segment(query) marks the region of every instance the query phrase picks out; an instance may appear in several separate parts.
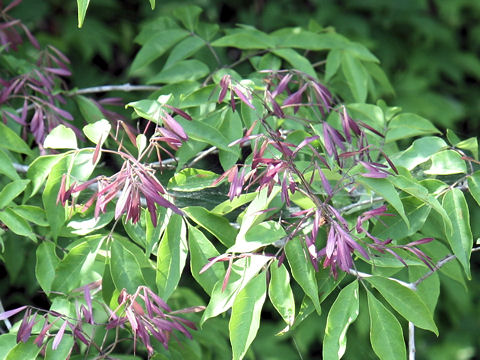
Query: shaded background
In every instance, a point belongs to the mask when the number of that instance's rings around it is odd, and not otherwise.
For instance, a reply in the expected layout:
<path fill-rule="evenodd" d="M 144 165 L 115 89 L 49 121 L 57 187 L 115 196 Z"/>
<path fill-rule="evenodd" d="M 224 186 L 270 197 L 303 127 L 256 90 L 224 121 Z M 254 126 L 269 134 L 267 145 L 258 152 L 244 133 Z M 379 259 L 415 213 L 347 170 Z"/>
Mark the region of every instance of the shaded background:
<path fill-rule="evenodd" d="M 286 26 L 307 26 L 311 20 L 323 27 L 333 27 L 340 33 L 367 46 L 379 59 L 396 92 L 394 96 L 390 94 L 383 95 L 389 105 L 399 105 L 406 111 L 417 113 L 431 120 L 441 129 L 451 128 L 462 138 L 480 135 L 480 0 L 412 0 L 392 1 L 378 0 L 244 1 L 219 1 L 199 0 L 191 2 L 204 8 L 204 20 L 233 26 L 238 23 L 249 24 L 267 32 Z M 156 9 L 152 11 L 147 0 L 126 1 L 110 0 L 92 0 L 83 28 L 77 29 L 76 0 L 25 0 L 11 14 L 23 20 L 43 45 L 52 44 L 64 51 L 72 61 L 70 86 L 78 88 L 127 82 L 142 83 L 142 78 L 128 78 L 129 66 L 139 47 L 133 42 L 143 23 L 160 15 L 168 15 L 171 10 L 184 2 L 166 0 L 158 1 Z M 473 359 L 480 353 L 478 349 L 480 284 L 474 276 L 480 270 L 473 254 L 474 280 L 468 283 L 469 290 L 454 282 L 444 281 L 435 317 L 442 335 L 438 338 L 417 329 L 418 359 Z M 268 311 L 253 347 L 260 359 L 299 359 L 299 354 L 295 347 L 307 358 L 317 358 L 321 355 L 320 333 L 325 321 L 314 317 L 308 318 L 298 330 L 295 341 L 272 337 L 279 327 L 278 318 L 269 318 Z M 9 298 L 10 303 L 42 303 L 43 299 L 29 284 L 35 283 L 31 269 L 36 255 L 25 248 L 23 257 L 5 260 L 10 277 L 1 279 L 1 299 Z M 349 332 L 346 359 L 375 359 L 368 342 L 368 312 L 362 309 L 360 317 Z M 475 239 L 480 235 L 480 211 L 472 204 L 471 220 Z M 122 95 L 128 101 L 132 95 Z"/>

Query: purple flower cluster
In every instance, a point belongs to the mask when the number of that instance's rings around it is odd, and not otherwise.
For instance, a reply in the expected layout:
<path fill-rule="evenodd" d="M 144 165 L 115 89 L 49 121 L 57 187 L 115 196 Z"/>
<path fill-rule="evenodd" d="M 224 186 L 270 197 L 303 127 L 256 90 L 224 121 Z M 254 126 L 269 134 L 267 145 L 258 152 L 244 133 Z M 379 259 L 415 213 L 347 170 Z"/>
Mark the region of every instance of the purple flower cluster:
<path fill-rule="evenodd" d="M 94 345 L 102 352 L 109 352 L 118 344 L 114 343 L 102 348 L 105 344 L 99 346 L 93 343 L 93 339 L 83 330 L 83 324 L 89 324 L 104 327 L 106 331 L 113 329 L 125 328 L 128 323 L 134 339 L 134 346 L 139 339 L 147 349 L 150 357 L 154 351 L 151 341 L 151 335 L 166 348 L 174 330 L 179 331 L 191 340 L 192 336 L 187 328 L 196 330 L 196 326 L 192 321 L 176 316 L 177 314 L 197 312 L 205 310 L 203 306 L 187 308 L 174 311 L 157 295 L 148 287 L 140 286 L 134 294 L 128 294 L 124 288 L 121 292 L 118 299 L 119 307 L 113 311 L 107 308 L 110 315 L 108 323 L 102 324 L 94 321 L 91 290 L 100 290 L 101 280 L 87 285 L 73 291 L 75 292 L 82 291 L 86 305 L 80 305 L 76 300 L 76 319 L 71 318 L 54 311 L 45 311 L 31 307 L 23 306 L 15 309 L 0 313 L 0 320 L 4 320 L 22 311 L 26 310 L 17 332 L 17 343 L 26 342 L 35 335 L 34 343 L 44 351 L 49 339 L 53 337 L 52 346 L 53 351 L 57 349 L 65 335 L 70 336 L 90 347 Z M 34 325 L 40 322 L 43 317 L 43 325 L 38 334 L 32 334 Z M 71 347 L 68 357 L 72 354 L 75 347 Z M 55 324 L 58 328 L 55 333 L 52 329 Z"/>
<path fill-rule="evenodd" d="M 332 96 L 325 86 L 307 75 L 294 71 L 292 72 L 273 72 L 265 79 L 266 85 L 263 96 L 239 91 L 227 74 L 221 81 L 219 103 L 223 100 L 230 88 L 231 94 L 230 106 L 235 109 L 233 93 L 248 106 L 252 107 L 251 98 L 256 95 L 264 100 L 263 105 L 268 114 L 260 120 L 265 130 L 265 134 L 252 134 L 254 123 L 242 138 L 230 144 L 231 146 L 254 141 L 250 164 L 237 164 L 220 176 L 213 184 L 215 185 L 226 178 L 230 184 L 229 196 L 230 200 L 241 195 L 243 191 L 248 191 L 254 184 L 258 185 L 255 192 L 267 187 L 269 194 L 275 185 L 281 187 L 281 199 L 290 207 L 290 196 L 297 191 L 303 192 L 315 204 L 315 208 L 299 211 L 292 216 L 300 216 L 300 220 L 289 224 L 289 239 L 293 239 L 307 223 L 307 218 L 312 225 L 312 229 L 304 238 L 306 250 L 315 269 L 319 269 L 319 262 L 323 260 L 322 266 L 330 269 L 333 275 L 337 277 L 337 268 L 346 272 L 353 268 L 353 257 L 356 252 L 368 261 L 370 257 L 367 249 L 391 253 L 406 265 L 405 261 L 391 248 L 402 248 L 412 253 L 431 267 L 431 260 L 415 246 L 433 240 L 425 239 L 405 245 L 391 245 L 391 238 L 383 241 L 371 235 L 363 224 L 373 218 L 380 216 L 388 216 L 385 206 L 364 213 L 357 218 L 357 226 L 350 227 L 345 219 L 333 205 L 332 199 L 337 191 L 346 186 L 358 187 L 354 176 L 349 175 L 349 170 L 358 163 L 366 169 L 360 176 L 374 178 L 384 178 L 398 172 L 394 165 L 381 149 L 377 149 L 368 143 L 364 128 L 379 136 L 385 136 L 367 124 L 352 119 L 344 105 L 335 106 Z M 294 117 L 301 107 L 306 107 L 316 110 L 320 116 L 317 123 L 322 129 L 321 134 L 307 137 L 297 145 L 288 142 L 279 130 L 272 128 L 271 122 L 267 122 L 267 117 L 295 119 L 299 121 L 307 120 Z M 314 170 L 307 181 L 303 173 L 297 169 L 294 161 L 304 146 L 309 148 L 311 166 Z M 341 123 L 341 129 L 337 129 L 325 120 L 326 115 L 333 111 L 337 112 Z M 324 172 L 325 168 L 343 175 L 333 188 Z M 324 195 L 317 195 L 310 186 L 316 177 L 322 184 Z M 371 150 L 377 150 L 386 162 L 386 164 L 371 159 Z M 363 233 L 374 242 L 361 245 L 359 235 Z M 327 239 L 322 239 L 318 235 L 320 226 L 326 226 Z M 276 151 L 281 156 L 265 156 Z"/>
<path fill-rule="evenodd" d="M 97 184 L 97 190 L 84 205 L 84 212 L 96 201 L 95 212 L 95 217 L 98 217 L 100 213 L 105 213 L 107 204 L 118 197 L 115 209 L 115 219 L 118 219 L 122 214 L 126 214 L 126 221 L 130 220 L 135 224 L 140 218 L 142 201 L 145 201 L 150 214 L 153 225 L 157 227 L 157 218 L 156 205 L 170 209 L 182 216 L 183 212 L 171 202 L 165 198 L 166 190 L 154 175 L 153 170 L 141 163 L 126 153 L 122 153 L 126 161 L 119 172 L 109 177 L 100 176 L 78 185 L 74 183 L 67 189 L 66 184 L 66 175 L 63 176 L 59 192 L 57 198 L 57 204 L 60 203 L 65 206 L 71 195 L 82 191 Z"/>
<path fill-rule="evenodd" d="M 203 306 L 193 307 L 174 311 L 157 295 L 147 287 L 141 285 L 134 294 L 128 294 L 124 288 L 118 298 L 119 307 L 115 311 L 111 312 L 109 322 L 105 328 L 110 329 L 120 327 L 129 322 L 134 339 L 134 345 L 139 338 L 146 348 L 150 356 L 153 354 L 154 350 L 151 344 L 150 336 L 152 336 L 162 344 L 167 350 L 169 341 L 174 330 L 179 331 L 191 340 L 192 336 L 187 328 L 196 330 L 195 324 L 191 321 L 175 316 L 175 314 L 196 312 L 205 310 Z M 139 299 L 145 304 L 143 306 L 136 300 Z M 121 311 L 122 315 L 118 316 Z"/>

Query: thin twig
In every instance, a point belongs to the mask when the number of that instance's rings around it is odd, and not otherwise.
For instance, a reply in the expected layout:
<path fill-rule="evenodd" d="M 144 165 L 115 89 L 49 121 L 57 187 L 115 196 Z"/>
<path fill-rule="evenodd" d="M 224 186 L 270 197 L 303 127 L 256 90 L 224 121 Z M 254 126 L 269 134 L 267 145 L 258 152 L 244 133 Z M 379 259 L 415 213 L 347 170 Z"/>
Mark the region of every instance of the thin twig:
<path fill-rule="evenodd" d="M 350 269 L 348 272 L 351 274 L 360 278 L 368 278 L 374 276 L 371 274 L 360 272 L 354 269 Z M 394 281 L 405 287 L 406 287 L 412 290 L 416 290 L 415 289 L 412 283 L 407 283 L 403 281 L 390 277 L 388 277 L 389 280 Z"/>
<path fill-rule="evenodd" d="M 356 203 L 351 204 L 343 207 L 338 210 L 339 213 L 341 214 L 357 207 L 362 207 L 360 206 L 371 204 L 371 203 L 383 201 L 385 199 L 382 197 L 377 197 L 369 199 L 360 201 Z"/>
<path fill-rule="evenodd" d="M 214 153 L 219 150 L 216 148 L 218 147 L 213 146 L 209 148 L 209 149 L 199 152 L 194 159 L 189 162 L 185 167 L 190 167 L 197 163 L 199 161 L 204 158 L 210 154 Z"/>
<path fill-rule="evenodd" d="M 408 330 L 409 335 L 408 340 L 408 346 L 409 354 L 408 359 L 411 360 L 415 360 L 415 355 L 416 351 L 415 346 L 415 327 L 413 323 L 409 321 L 408 326 Z"/>
<path fill-rule="evenodd" d="M 431 270 L 420 278 L 411 284 L 416 288 L 414 289 L 416 289 L 418 285 L 424 281 L 432 275 L 438 270 L 453 259 L 456 259 L 456 255 L 452 254 L 447 256 L 443 259 L 439 261 L 438 261 L 433 270 Z M 477 248 L 472 248 L 471 252 L 473 252 L 480 251 L 480 247 L 475 247 Z"/>
<path fill-rule="evenodd" d="M 88 94 L 105 92 L 116 91 L 128 92 L 135 91 L 154 91 L 159 90 L 163 87 L 159 86 L 139 85 L 132 85 L 127 83 L 120 85 L 107 85 L 80 89 L 68 91 L 66 94 L 70 96 L 78 95 L 83 94 Z"/>

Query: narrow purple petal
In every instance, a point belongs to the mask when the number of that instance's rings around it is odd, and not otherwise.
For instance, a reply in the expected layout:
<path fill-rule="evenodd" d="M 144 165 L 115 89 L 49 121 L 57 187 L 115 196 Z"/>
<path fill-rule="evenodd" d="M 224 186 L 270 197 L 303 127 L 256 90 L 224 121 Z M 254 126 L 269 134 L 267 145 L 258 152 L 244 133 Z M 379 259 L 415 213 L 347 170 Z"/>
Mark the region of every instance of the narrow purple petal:
<path fill-rule="evenodd" d="M 22 311 L 28 307 L 29 306 L 21 306 L 21 307 L 0 313 L 0 321 L 3 320 L 4 320 Z"/>
<path fill-rule="evenodd" d="M 234 86 L 235 87 L 232 87 L 233 92 L 239 97 L 241 101 L 254 110 L 255 108 L 252 104 L 243 93 L 240 89 Z"/>
<path fill-rule="evenodd" d="M 275 98 L 276 96 L 284 91 L 290 81 L 292 77 L 292 73 L 291 75 L 290 73 L 284 76 L 283 76 L 277 87 L 272 93 L 272 97 Z"/>
<path fill-rule="evenodd" d="M 55 350 L 57 349 L 63 337 L 65 331 L 66 325 L 67 327 L 68 322 L 66 319 L 55 336 L 53 341 L 52 344 L 52 349 Z"/>

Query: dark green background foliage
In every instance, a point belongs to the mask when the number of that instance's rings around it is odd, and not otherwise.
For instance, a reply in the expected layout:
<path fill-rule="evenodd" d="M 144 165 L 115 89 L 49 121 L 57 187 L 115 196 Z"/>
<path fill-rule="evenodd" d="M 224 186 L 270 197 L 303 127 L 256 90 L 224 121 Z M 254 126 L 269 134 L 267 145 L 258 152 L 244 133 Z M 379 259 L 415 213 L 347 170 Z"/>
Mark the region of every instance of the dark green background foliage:
<path fill-rule="evenodd" d="M 250 24 L 267 33 L 288 26 L 332 27 L 338 33 L 366 46 L 379 59 L 389 81 L 382 81 L 373 89 L 369 89 L 368 100 L 383 98 L 390 106 L 399 105 L 406 112 L 416 113 L 429 119 L 440 129 L 452 129 L 463 139 L 480 135 L 480 24 L 480 2 L 475 0 L 386 1 L 378 0 L 357 1 L 353 0 L 270 1 L 266 0 L 229 2 L 201 0 L 193 3 L 204 9 L 201 20 L 232 27 L 236 24 Z M 140 48 L 138 34 L 154 19 L 164 15 L 167 20 L 179 5 L 179 1 L 157 1 L 155 10 L 151 10 L 147 1 L 92 0 L 83 27 L 78 30 L 75 1 L 53 0 L 43 1 L 25 0 L 11 14 L 23 20 L 42 44 L 53 44 L 68 55 L 71 61 L 72 76 L 68 85 L 79 88 L 99 85 L 131 83 L 145 84 L 151 82 L 167 58 L 168 53 L 148 67 L 131 68 L 132 62 Z M 480 354 L 478 335 L 480 328 L 479 298 L 480 292 L 478 255 L 472 254 L 472 280 L 465 284 L 460 281 L 446 281 L 442 273 L 432 278 L 434 283 L 440 277 L 442 286 L 435 313 L 435 320 L 440 332 L 439 338 L 430 332 L 417 329 L 417 359 L 472 359 Z M 327 318 L 326 310 L 319 318 L 311 316 L 301 323 L 293 335 L 274 337 L 285 325 L 268 300 L 263 312 L 260 330 L 246 358 L 267 359 L 297 359 L 302 355 L 304 359 L 321 357 L 321 341 Z M 6 308 L 28 304 L 47 306 L 47 300 L 40 292 L 35 279 L 35 250 L 27 240 L 18 243 L 5 242 L 4 254 L 15 252 L 16 256 L 3 257 L 3 265 L 9 274 L 0 280 L 0 296 Z M 369 343 L 369 305 L 365 292 L 361 292 L 359 317 L 349 331 L 346 359 L 376 359 Z M 220 317 L 206 322 L 204 339 L 201 332 L 195 335 L 198 342 L 204 345 L 210 341 L 208 337 L 220 334 L 211 354 L 229 349 L 227 319 Z M 187 276 L 180 281 L 183 293 L 175 293 L 170 300 L 178 308 L 208 301 L 207 297 L 200 299 L 198 294 L 204 294 L 194 279 Z M 480 236 L 480 212 L 471 197 L 466 196 L 471 210 L 470 217 L 474 241 Z M 350 93 L 342 78 L 335 78 L 331 85 L 341 97 L 350 100 L 362 95 Z M 236 62 L 240 54 L 235 48 L 219 49 L 222 64 Z M 213 70 L 217 65 L 206 49 L 202 49 L 196 56 Z M 207 158 L 201 165 L 218 173 L 222 171 L 218 161 Z M 217 204 L 226 197 L 216 188 L 208 197 Z M 139 99 L 138 95 L 121 93 L 125 103 Z M 119 165 L 106 159 L 108 171 L 115 172 Z M 413 279 L 418 277 L 413 267 L 403 272 Z M 132 111 L 121 107 L 113 109 L 129 117 Z M 328 297 L 322 307 L 329 309 L 335 297 Z M 72 100 L 65 107 L 73 112 L 77 111 Z M 178 206 L 195 205 L 187 199 Z M 173 174 L 167 172 L 162 175 L 167 179 Z M 317 55 L 321 61 L 325 54 L 321 52 Z M 301 288 L 295 284 L 294 294 Z M 211 204 L 201 204 L 210 210 Z M 244 72 L 251 70 L 245 65 Z"/>

